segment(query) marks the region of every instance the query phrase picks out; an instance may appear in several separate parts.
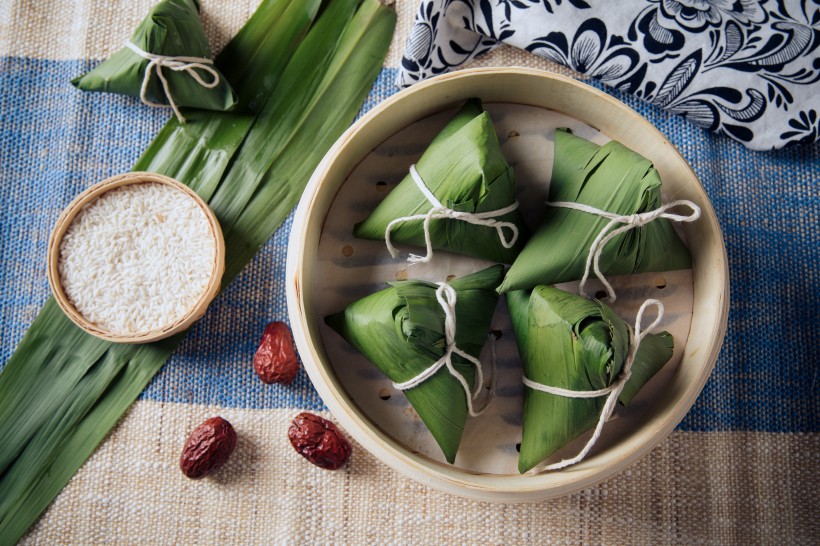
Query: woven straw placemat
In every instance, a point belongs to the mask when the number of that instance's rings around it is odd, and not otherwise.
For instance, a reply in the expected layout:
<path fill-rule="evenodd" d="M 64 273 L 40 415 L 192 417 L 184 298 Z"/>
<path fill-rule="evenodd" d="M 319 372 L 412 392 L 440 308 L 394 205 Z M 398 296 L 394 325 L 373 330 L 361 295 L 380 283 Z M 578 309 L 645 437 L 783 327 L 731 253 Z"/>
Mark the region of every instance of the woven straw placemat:
<path fill-rule="evenodd" d="M 287 422 L 300 411 L 326 412 L 304 372 L 288 387 L 261 385 L 250 362 L 265 323 L 286 318 L 283 276 L 289 225 L 287 221 L 246 270 L 216 302 L 125 418 L 24 538 L 24 544 L 159 543 L 163 544 L 272 543 L 520 544 L 529 543 L 689 544 L 814 543 L 820 535 L 820 513 L 812 497 L 820 487 L 816 327 L 819 304 L 814 282 L 820 274 L 818 146 L 757 154 L 628 96 L 613 92 L 659 127 L 694 167 L 712 200 L 724 230 L 732 277 L 730 325 L 722 354 L 703 394 L 676 431 L 646 458 L 610 481 L 568 497 L 534 504 L 490 504 L 451 497 L 398 475 L 355 444 L 350 465 L 332 474 L 309 465 L 294 452 L 286 440 Z M 2 363 L 9 357 L 48 295 L 45 254 L 48 235 L 61 209 L 86 186 L 128 169 L 171 114 L 121 96 L 80 93 L 68 81 L 120 48 L 154 0 L 92 2 L 2 0 L 0 4 L 0 321 Z M 194 482 L 184 478 L 176 467 L 181 445 L 194 425 L 217 413 L 232 421 L 240 435 L 239 447 L 227 466 L 212 478 Z M 202 17 L 214 48 L 220 49 L 256 7 L 255 0 L 202 0 Z M 365 108 L 396 92 L 393 80 L 417 1 L 398 0 L 399 23 L 390 56 Z M 472 65 L 527 66 L 570 72 L 505 46 Z"/>

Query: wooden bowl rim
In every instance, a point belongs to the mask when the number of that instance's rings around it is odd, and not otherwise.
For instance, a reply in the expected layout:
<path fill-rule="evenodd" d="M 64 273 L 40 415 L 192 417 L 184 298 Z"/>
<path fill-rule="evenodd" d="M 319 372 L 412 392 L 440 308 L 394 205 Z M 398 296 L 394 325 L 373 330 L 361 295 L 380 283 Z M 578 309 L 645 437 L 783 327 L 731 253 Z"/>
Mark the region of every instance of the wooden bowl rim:
<path fill-rule="evenodd" d="M 649 121 L 620 101 L 600 90 L 566 76 L 529 68 L 476 68 L 461 70 L 429 79 L 397 93 L 379 104 L 359 119 L 334 145 L 314 173 L 296 211 L 289 243 L 286 279 L 288 309 L 295 339 L 306 370 L 320 395 L 336 419 L 361 444 L 384 463 L 418 482 L 455 495 L 483 501 L 518 502 L 536 501 L 570 494 L 601 482 L 635 463 L 671 433 L 695 402 L 713 369 L 727 328 L 729 299 L 729 280 L 728 263 L 723 236 L 711 203 L 695 173 L 673 145 Z M 309 288 L 303 265 L 304 256 L 315 249 L 305 247 L 312 226 L 310 220 L 320 196 L 323 181 L 333 169 L 341 170 L 334 164 L 372 121 L 386 112 L 405 115 L 396 105 L 414 93 L 423 98 L 432 87 L 467 80 L 511 75 L 550 80 L 559 85 L 569 85 L 578 94 L 599 102 L 609 110 L 615 109 L 639 126 L 640 133 L 651 138 L 695 182 L 689 190 L 696 195 L 703 212 L 702 219 L 720 243 L 714 263 L 706 264 L 715 270 L 721 290 L 711 308 L 716 313 L 705 352 L 689 357 L 702 363 L 700 375 L 681 392 L 674 392 L 675 403 L 663 407 L 655 418 L 626 441 L 560 471 L 537 475 L 493 474 L 476 473 L 440 463 L 414 453 L 376 428 L 344 391 L 330 366 L 325 365 L 310 336 L 311 327 L 304 289 Z M 440 105 L 440 111 L 468 98 L 455 91 L 446 95 L 447 102 Z M 431 113 L 411 114 L 415 122 Z M 589 120 L 574 114 L 569 114 L 593 126 Z M 353 168 L 363 157 L 351 158 Z M 450 92 L 453 87 L 446 87 L 441 93 Z M 685 351 L 680 366 L 688 357 Z"/>
<path fill-rule="evenodd" d="M 135 171 L 112 176 L 91 186 L 79 194 L 61 213 L 49 238 L 47 261 L 47 276 L 53 294 L 59 306 L 72 322 L 88 334 L 109 341 L 119 343 L 147 343 L 163 339 L 186 329 L 202 316 L 219 291 L 222 277 L 225 267 L 225 246 L 221 227 L 214 213 L 203 199 L 189 187 L 170 177 L 151 172 Z M 215 240 L 215 250 L 213 266 L 207 286 L 197 302 L 187 313 L 162 327 L 145 332 L 126 334 L 111 333 L 86 319 L 70 302 L 61 284 L 59 269 L 60 246 L 64 235 L 76 217 L 85 205 L 94 201 L 104 194 L 120 187 L 141 183 L 158 183 L 173 187 L 193 199 L 205 215 Z"/>

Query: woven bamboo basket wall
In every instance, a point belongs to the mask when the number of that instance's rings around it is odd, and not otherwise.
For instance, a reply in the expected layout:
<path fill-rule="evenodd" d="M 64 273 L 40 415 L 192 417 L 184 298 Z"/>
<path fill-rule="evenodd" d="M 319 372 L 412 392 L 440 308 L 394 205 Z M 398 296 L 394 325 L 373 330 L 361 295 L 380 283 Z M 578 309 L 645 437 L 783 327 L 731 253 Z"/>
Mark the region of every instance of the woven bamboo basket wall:
<path fill-rule="evenodd" d="M 144 172 L 130 172 L 109 178 L 91 186 L 76 197 L 61 214 L 50 236 L 48 246 L 48 278 L 55 300 L 70 319 L 85 332 L 105 340 L 120 343 L 147 343 L 165 338 L 185 330 L 201 317 L 219 291 L 221 280 L 225 266 L 225 245 L 220 225 L 212 210 L 193 190 L 172 178 L 154 173 Z M 155 183 L 167 185 L 183 193 L 195 202 L 205 215 L 215 243 L 214 257 L 207 286 L 196 302 L 187 312 L 159 328 L 131 334 L 112 333 L 91 322 L 78 311 L 68 298 L 61 283 L 59 270 L 60 246 L 64 235 L 84 206 L 93 202 L 109 191 L 128 185 L 145 183 Z"/>
<path fill-rule="evenodd" d="M 340 138 L 317 169 L 296 212 L 289 245 L 287 272 L 288 305 L 295 339 L 308 374 L 333 415 L 359 443 L 391 467 L 420 482 L 468 498 L 509 502 L 538 500 L 572 493 L 611 477 L 644 456 L 673 430 L 696 400 L 714 366 L 727 326 L 729 283 L 727 259 L 721 231 L 708 197 L 690 166 L 658 130 L 637 113 L 605 93 L 570 78 L 531 69 L 473 69 L 437 77 L 396 94 L 366 114 Z M 492 115 L 505 152 L 516 149 L 507 137 L 528 136 L 513 130 L 542 115 L 571 123 L 602 140 L 615 139 L 652 160 L 662 177 L 664 200 L 689 199 L 702 208 L 701 220 L 681 227 L 693 255 L 693 269 L 679 276 L 650 275 L 638 280 L 652 284 L 646 290 L 664 290 L 681 294 L 675 363 L 641 392 L 637 409 L 608 424 L 600 442 L 583 462 L 563 470 L 539 475 L 517 475 L 503 459 L 517 433 L 514 423 L 487 436 L 486 430 L 473 434 L 483 441 L 464 441 L 455 465 L 446 464 L 406 429 L 419 428 L 410 417 L 407 426 L 384 417 L 402 396 L 385 391 L 384 381 L 351 363 L 357 356 L 337 347 L 323 322 L 330 298 L 350 302 L 368 292 L 353 285 L 359 278 L 369 291 L 377 281 L 463 273 L 453 260 L 444 259 L 440 270 L 408 269 L 405 263 L 374 258 L 376 251 L 386 255 L 383 242 L 360 243 L 347 233 L 362 214 L 354 205 L 339 205 L 342 200 L 361 201 L 370 164 L 397 171 L 408 168 L 402 160 L 417 158 L 429 142 L 418 141 L 410 129 L 416 127 L 428 137 L 435 134 L 423 125 L 430 119 L 433 126 L 471 97 L 480 97 Z M 498 436 L 499 447 L 487 455 L 472 452 Z M 526 171 L 526 158 L 511 161 L 514 167 Z M 511 370 L 512 381 L 520 381 L 520 371 Z M 387 192 L 380 179 L 375 191 Z M 380 407 L 378 398 L 389 403 Z"/>

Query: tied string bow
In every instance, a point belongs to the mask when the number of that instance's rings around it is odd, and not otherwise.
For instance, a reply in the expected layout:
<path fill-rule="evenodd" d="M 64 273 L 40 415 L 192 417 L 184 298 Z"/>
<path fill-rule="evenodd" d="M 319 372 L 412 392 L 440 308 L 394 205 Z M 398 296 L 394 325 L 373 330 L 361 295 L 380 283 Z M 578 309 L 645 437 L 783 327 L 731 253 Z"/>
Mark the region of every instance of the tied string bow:
<path fill-rule="evenodd" d="M 461 385 L 465 392 L 469 416 L 475 417 L 481 414 L 489 404 L 494 394 L 495 384 L 495 374 L 493 369 L 492 383 L 488 399 L 481 409 L 476 410 L 473 403 L 479 395 L 483 381 L 483 374 L 481 362 L 458 348 L 455 341 L 456 329 L 455 307 L 457 299 L 456 289 L 444 282 L 439 282 L 436 292 L 436 298 L 445 313 L 445 337 L 446 349 L 444 355 L 432 365 L 411 379 L 401 383 L 392 383 L 395 388 L 403 391 L 419 385 L 439 371 L 442 367 L 446 367 L 449 372 Z M 474 390 L 470 388 L 465 378 L 453 365 L 452 358 L 454 354 L 461 357 L 474 365 L 476 369 L 476 379 L 474 383 Z M 490 335 L 492 355 L 492 366 L 495 367 L 495 353 L 492 334 Z"/>
<path fill-rule="evenodd" d="M 426 256 L 410 254 L 408 261 L 412 263 L 427 263 L 433 258 L 433 252 L 430 231 L 430 224 L 433 219 L 452 219 L 466 222 L 471 224 L 495 228 L 498 234 L 499 239 L 504 248 L 511 248 L 517 241 L 519 233 L 516 225 L 510 222 L 500 221 L 495 219 L 516 210 L 519 205 L 517 201 L 506 207 L 491 211 L 475 213 L 454 210 L 443 205 L 431 192 L 417 171 L 415 165 L 411 165 L 409 171 L 418 188 L 430 203 L 432 207 L 427 213 L 397 218 L 393 220 L 387 225 L 385 233 L 385 240 L 387 248 L 394 259 L 399 253 L 391 243 L 391 232 L 395 226 L 401 223 L 422 220 L 426 250 Z M 504 232 L 505 227 L 510 231 L 511 236 L 507 238 Z"/>
<path fill-rule="evenodd" d="M 610 241 L 619 235 L 637 227 L 641 227 L 659 218 L 663 218 L 678 222 L 693 222 L 701 216 L 701 209 L 694 203 L 688 200 L 676 200 L 649 212 L 627 215 L 623 215 L 607 212 L 582 203 L 570 202 L 547 202 L 547 206 L 572 209 L 607 218 L 609 221 L 601 231 L 591 245 L 587 259 L 584 274 L 579 285 L 579 293 L 587 298 L 584 288 L 592 269 L 605 288 L 610 302 L 614 302 L 616 298 L 615 291 L 600 270 L 600 258 L 604 248 Z M 688 206 L 692 212 L 688 215 L 675 214 L 667 211 L 678 206 Z M 614 228 L 617 224 L 624 224 L 620 227 Z"/>
<path fill-rule="evenodd" d="M 538 465 L 527 473 L 539 473 L 545 471 L 557 470 L 576 464 L 584 459 L 600 437 L 604 424 L 609 420 L 614 410 L 620 395 L 631 376 L 631 371 L 639 346 L 643 339 L 649 332 L 660 324 L 664 313 L 664 305 L 657 299 L 647 299 L 641 306 L 636 318 L 634 329 L 630 328 L 631 337 L 628 353 L 622 370 L 616 381 L 606 388 L 592 391 L 578 391 L 549 386 L 534 381 L 526 377 L 522 377 L 524 385 L 538 391 L 569 398 L 595 398 L 603 396 L 608 396 L 593 434 L 579 454 L 572 458 L 548 465 Z M 644 312 L 651 305 L 657 306 L 657 316 L 647 329 L 642 330 L 641 326 Z"/>
<path fill-rule="evenodd" d="M 181 113 L 173 98 L 169 84 L 163 72 L 163 67 L 176 72 L 184 71 L 200 85 L 208 90 L 217 86 L 221 80 L 219 74 L 213 66 L 213 61 L 209 58 L 181 56 L 167 56 L 148 53 L 129 41 L 125 45 L 136 54 L 150 62 L 146 67 L 140 91 L 140 99 L 144 104 L 154 107 L 171 107 L 180 123 L 185 123 L 185 118 Z M 169 105 L 152 102 L 147 97 L 148 88 L 153 72 L 159 78 Z M 210 82 L 204 80 L 198 72 L 198 69 L 208 74 L 213 78 Z"/>

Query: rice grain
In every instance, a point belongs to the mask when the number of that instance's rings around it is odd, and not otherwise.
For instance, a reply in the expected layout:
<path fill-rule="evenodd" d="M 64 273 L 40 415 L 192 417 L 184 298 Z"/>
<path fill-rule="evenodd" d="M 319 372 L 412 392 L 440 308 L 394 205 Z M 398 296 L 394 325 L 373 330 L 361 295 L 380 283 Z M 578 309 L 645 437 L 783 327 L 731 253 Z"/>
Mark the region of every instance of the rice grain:
<path fill-rule="evenodd" d="M 171 186 L 157 183 L 140 183 L 122 186 L 107 192 L 94 201 L 84 206 L 68 228 L 60 244 L 59 274 L 62 287 L 71 304 L 88 320 L 111 334 L 137 334 L 160 329 L 183 317 L 198 301 L 205 291 L 212 273 L 216 247 L 214 234 L 203 211 L 191 197 Z"/>

